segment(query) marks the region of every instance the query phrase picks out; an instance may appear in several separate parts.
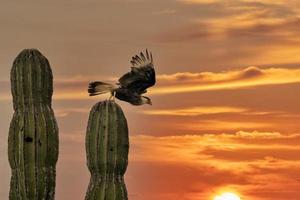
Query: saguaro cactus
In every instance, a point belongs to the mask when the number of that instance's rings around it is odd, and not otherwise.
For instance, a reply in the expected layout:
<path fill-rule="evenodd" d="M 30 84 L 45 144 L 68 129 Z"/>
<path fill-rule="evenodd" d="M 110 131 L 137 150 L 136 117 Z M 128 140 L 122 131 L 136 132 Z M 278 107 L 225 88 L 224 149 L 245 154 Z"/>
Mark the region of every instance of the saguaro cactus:
<path fill-rule="evenodd" d="M 113 101 L 105 101 L 95 104 L 90 112 L 89 120 L 87 129 L 86 140 L 87 164 L 91 174 L 91 178 L 85 200 L 127 200 L 128 198 L 123 176 L 126 170 L 128 162 L 128 153 L 129 145 L 127 121 L 120 106 Z"/>
<path fill-rule="evenodd" d="M 53 89 L 53 81 L 52 72 L 48 61 L 38 50 L 32 49 L 26 49 L 19 54 L 14 61 L 11 73 L 11 88 L 13 99 L 13 106 L 15 111 L 10 126 L 8 142 L 8 155 L 12 173 L 9 198 L 11 200 L 50 200 L 54 199 L 55 187 L 55 168 L 58 157 L 58 128 L 51 105 L 51 101 Z"/>

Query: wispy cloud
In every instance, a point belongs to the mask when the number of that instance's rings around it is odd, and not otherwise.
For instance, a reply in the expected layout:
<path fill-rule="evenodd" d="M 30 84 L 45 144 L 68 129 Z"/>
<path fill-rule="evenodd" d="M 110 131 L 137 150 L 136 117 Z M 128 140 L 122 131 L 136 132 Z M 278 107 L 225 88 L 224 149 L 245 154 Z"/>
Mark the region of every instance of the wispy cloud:
<path fill-rule="evenodd" d="M 238 89 L 268 85 L 287 84 L 292 83 L 296 83 L 300 82 L 300 69 L 276 68 L 268 68 L 264 69 L 256 67 L 249 67 L 244 69 L 217 73 L 210 72 L 198 73 L 180 73 L 168 75 L 164 75 L 158 76 L 162 82 L 159 87 L 151 89 L 151 94 L 167 94 L 174 93 L 193 92 L 200 91 L 221 90 L 225 90 Z"/>
<path fill-rule="evenodd" d="M 284 134 L 277 132 L 264 132 L 254 131 L 250 132 L 244 131 L 239 131 L 234 134 L 214 134 L 194 135 L 172 136 L 157 137 L 153 136 L 133 136 L 133 145 L 138 146 L 142 151 L 142 155 L 133 155 L 132 159 L 143 160 L 165 160 L 167 157 L 171 161 L 175 161 L 182 162 L 184 156 L 187 163 L 189 159 L 193 164 L 195 159 L 200 161 L 209 163 L 209 160 L 201 160 L 201 158 L 210 159 L 216 159 L 210 155 L 212 154 L 202 152 L 208 149 L 226 150 L 230 150 L 234 152 L 240 151 L 242 149 L 252 151 L 251 149 L 261 150 L 270 149 L 269 156 L 274 153 L 272 157 L 276 157 L 276 151 L 287 150 L 295 151 L 300 151 L 299 145 L 294 146 L 294 140 L 300 141 L 300 134 Z M 162 151 L 159 153 L 150 153 L 153 145 L 157 147 L 155 151 Z M 260 142 L 261 139 L 267 140 L 266 145 L 262 146 Z M 236 157 L 239 157 L 240 161 L 243 162 L 243 155 L 236 154 Z M 290 154 L 295 156 L 293 159 L 300 161 L 300 157 L 295 154 Z M 286 140 L 282 144 L 278 143 L 278 139 Z M 149 154 L 143 154 L 143 152 L 148 151 L 149 149 Z M 272 154 L 271 150 L 275 151 Z M 264 157 L 259 158 L 264 160 Z M 152 157 L 150 159 L 146 156 Z"/>
<path fill-rule="evenodd" d="M 295 141 L 300 141 L 300 134 L 284 134 L 277 132 L 259 132 L 255 131 L 251 132 L 240 131 L 234 134 L 218 134 L 171 136 L 165 137 L 141 136 L 134 136 L 131 141 L 135 154 L 131 154 L 130 161 L 135 164 L 146 163 L 141 168 L 147 166 L 151 169 L 148 173 L 143 175 L 145 178 L 151 176 L 160 177 L 155 183 L 158 187 L 153 186 L 152 190 L 159 190 L 161 195 L 169 192 L 167 185 L 173 188 L 179 188 L 173 194 L 180 196 L 182 192 L 189 195 L 191 199 L 196 200 L 200 196 L 206 199 L 211 198 L 213 193 L 222 190 L 230 190 L 237 191 L 243 199 L 251 199 L 256 200 L 260 198 L 264 199 L 264 192 L 277 188 L 277 193 L 268 195 L 274 199 L 279 200 L 285 197 L 286 191 L 279 188 L 284 184 L 289 185 L 289 190 L 288 194 L 292 197 L 298 194 L 298 188 L 300 184 L 297 177 L 300 171 L 299 143 L 295 145 Z M 142 183 L 139 187 L 142 191 L 147 193 Z M 174 174 L 174 181 L 169 180 Z M 260 144 L 262 140 L 265 141 L 264 145 Z M 280 144 L 280 140 L 286 141 Z M 181 186 L 185 190 L 179 190 Z M 192 185 L 196 187 L 188 187 Z"/>
<path fill-rule="evenodd" d="M 221 41 L 226 39 L 239 41 L 237 40 L 245 37 L 249 39 L 251 38 L 255 38 L 255 44 L 261 44 L 260 38 L 262 37 L 268 40 L 274 41 L 274 44 L 282 44 L 283 41 L 287 42 L 287 39 L 295 41 L 295 40 L 299 41 L 297 35 L 300 29 L 296 28 L 299 23 L 299 11 L 295 10 L 296 3 L 291 0 L 289 5 L 284 5 L 282 1 L 271 2 L 269 1 L 244 1 L 240 0 L 236 1 L 201 0 L 180 0 L 181 3 L 191 4 L 195 6 L 200 5 L 211 4 L 229 11 L 223 16 L 210 18 L 194 17 L 184 26 L 179 27 L 176 31 L 173 30 L 167 31 L 159 35 L 157 39 L 162 42 L 185 42 L 204 39 L 209 40 L 211 39 Z"/>
<path fill-rule="evenodd" d="M 263 75 L 263 71 L 260 68 L 253 66 L 246 68 L 242 70 L 230 71 L 217 73 L 211 72 L 201 72 L 197 73 L 185 72 L 179 72 L 174 74 L 166 75 L 167 74 L 158 75 L 158 79 L 162 81 L 183 81 L 188 83 L 201 82 L 205 83 L 206 82 L 210 83 L 213 82 L 223 82 L 249 78 L 256 77 Z"/>
<path fill-rule="evenodd" d="M 272 128 L 275 124 L 268 122 L 264 122 L 257 120 L 247 121 L 243 121 L 231 119 L 224 120 L 220 119 L 215 119 L 217 120 L 203 120 L 193 121 L 193 123 L 190 123 L 186 122 L 185 125 L 185 129 L 187 130 L 191 130 L 204 132 L 207 131 L 230 131 L 242 129 L 248 130 Z"/>
<path fill-rule="evenodd" d="M 177 109 L 167 109 L 155 110 L 155 109 L 143 111 L 143 113 L 151 115 L 160 115 L 179 116 L 195 116 L 211 114 L 230 113 L 241 113 L 246 111 L 248 110 L 244 108 L 234 107 L 220 107 L 222 106 L 216 107 L 211 106 L 209 107 L 196 107 Z"/>

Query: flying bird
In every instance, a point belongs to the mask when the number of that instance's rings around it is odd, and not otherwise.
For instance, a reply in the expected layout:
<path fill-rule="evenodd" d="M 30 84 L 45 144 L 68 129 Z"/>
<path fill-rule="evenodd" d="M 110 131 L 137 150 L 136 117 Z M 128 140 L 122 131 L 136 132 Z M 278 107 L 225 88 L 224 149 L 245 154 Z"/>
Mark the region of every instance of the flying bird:
<path fill-rule="evenodd" d="M 89 85 L 88 92 L 90 96 L 100 95 L 106 93 L 112 93 L 110 98 L 116 98 L 120 100 L 125 101 L 131 104 L 136 106 L 146 104 L 152 105 L 151 99 L 144 95 L 149 87 L 153 86 L 156 82 L 155 69 L 154 69 L 152 53 L 146 49 L 145 55 L 142 51 L 140 55 L 136 55 L 132 58 L 131 62 L 132 66 L 131 65 L 131 70 L 118 79 L 118 83 L 115 85 L 103 82 L 98 81 L 92 82 Z"/>

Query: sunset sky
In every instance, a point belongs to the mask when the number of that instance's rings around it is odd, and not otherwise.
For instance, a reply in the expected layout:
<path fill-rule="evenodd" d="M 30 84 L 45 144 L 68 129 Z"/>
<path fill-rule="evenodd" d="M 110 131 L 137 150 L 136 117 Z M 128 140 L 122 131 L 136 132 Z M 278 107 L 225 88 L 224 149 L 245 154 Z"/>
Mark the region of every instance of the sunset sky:
<path fill-rule="evenodd" d="M 37 48 L 49 59 L 54 75 L 54 85 L 53 108 L 59 125 L 60 151 L 57 167 L 56 200 L 84 199 L 90 175 L 86 166 L 84 141 L 89 111 L 96 102 L 106 99 L 108 96 L 89 98 L 86 89 L 89 81 L 98 80 L 114 83 L 119 77 L 130 69 L 130 57 L 147 48 L 152 51 L 157 75 L 157 84 L 146 93 L 152 100 L 153 105 L 136 107 L 124 102 L 117 101 L 122 107 L 129 123 L 130 139 L 130 147 L 129 164 L 125 178 L 130 200 L 212 200 L 218 194 L 224 192 L 233 192 L 239 195 L 242 200 L 300 200 L 300 94 L 300 0 L 119 0 L 72 0 L 30 1 L 1 1 L 0 6 L 0 122 L 0 200 L 8 199 L 10 172 L 7 155 L 7 142 L 9 125 L 13 112 L 10 89 L 10 70 L 14 59 L 23 48 Z"/>

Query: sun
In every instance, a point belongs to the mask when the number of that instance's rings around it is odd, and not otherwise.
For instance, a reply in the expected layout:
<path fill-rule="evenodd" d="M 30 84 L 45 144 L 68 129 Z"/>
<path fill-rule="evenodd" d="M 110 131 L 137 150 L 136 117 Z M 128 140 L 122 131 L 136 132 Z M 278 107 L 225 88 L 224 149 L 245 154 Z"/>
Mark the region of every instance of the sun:
<path fill-rule="evenodd" d="M 233 193 L 229 192 L 224 192 L 226 193 L 223 193 L 219 195 L 215 196 L 213 200 L 240 200 L 240 197 L 237 195 Z"/>

